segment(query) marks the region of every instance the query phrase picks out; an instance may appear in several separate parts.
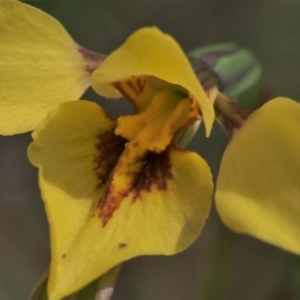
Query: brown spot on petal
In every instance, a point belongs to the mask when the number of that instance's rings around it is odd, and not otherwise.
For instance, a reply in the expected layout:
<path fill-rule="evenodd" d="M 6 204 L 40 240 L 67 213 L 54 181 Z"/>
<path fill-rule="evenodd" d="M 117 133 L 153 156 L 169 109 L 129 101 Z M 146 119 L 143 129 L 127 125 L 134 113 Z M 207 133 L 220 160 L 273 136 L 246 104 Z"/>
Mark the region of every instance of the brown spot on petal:
<path fill-rule="evenodd" d="M 126 196 L 127 195 L 118 195 L 118 197 L 112 196 L 111 193 L 112 189 L 110 185 L 104 193 L 99 202 L 98 206 L 100 209 L 99 217 L 102 219 L 102 226 L 104 227 L 112 217 L 114 212 L 114 211 L 118 209 L 122 201 Z"/>
<path fill-rule="evenodd" d="M 146 78 L 148 77 L 144 76 L 142 77 L 138 77 L 137 80 L 137 85 L 139 89 L 140 93 L 142 93 L 145 87 L 146 82 Z"/>
<path fill-rule="evenodd" d="M 132 174 L 132 183 L 131 190 L 133 191 L 134 195 L 133 199 L 136 200 L 141 199 L 142 192 L 150 192 L 154 188 L 161 191 L 166 190 L 168 186 L 168 182 L 172 177 L 171 167 L 169 153 L 168 149 L 160 153 L 150 152 L 149 150 L 141 160 L 141 167 L 139 171 Z"/>
<path fill-rule="evenodd" d="M 142 94 L 144 90 L 146 83 L 147 75 L 143 75 L 139 76 L 133 76 L 124 80 L 116 81 L 112 83 L 112 87 L 113 86 L 128 100 L 135 106 L 138 104 L 138 100 L 139 98 Z"/>
<path fill-rule="evenodd" d="M 167 190 L 169 181 L 173 178 L 172 171 L 172 167 L 170 161 L 169 148 L 159 153 L 148 151 L 141 156 L 134 159 L 134 160 L 127 164 L 126 180 L 127 184 L 125 189 L 121 189 L 112 183 L 108 185 L 99 202 L 98 206 L 100 209 L 99 216 L 102 220 L 103 228 L 113 216 L 114 212 L 119 208 L 124 198 L 132 194 L 132 198 L 133 202 L 138 201 L 142 201 L 143 194 L 152 192 L 155 189 L 161 191 Z M 125 149 L 123 156 L 127 154 Z"/>
<path fill-rule="evenodd" d="M 98 67 L 106 57 L 106 56 L 96 52 L 91 51 L 81 46 L 78 46 L 78 51 L 81 55 L 85 61 L 85 70 L 89 73 L 91 73 L 97 69 Z"/>
<path fill-rule="evenodd" d="M 119 136 L 115 135 L 113 131 L 109 131 L 98 136 L 100 142 L 96 146 L 99 152 L 99 154 L 95 161 L 97 165 L 95 169 L 94 169 L 96 173 L 99 180 L 99 187 L 100 187 L 107 183 L 118 161 L 120 156 L 124 150 L 125 145 L 127 140 Z"/>
<path fill-rule="evenodd" d="M 127 83 L 127 84 L 136 95 L 137 97 L 140 93 L 140 92 L 137 88 L 132 81 L 129 80 L 125 82 Z"/>
<path fill-rule="evenodd" d="M 126 89 L 124 89 L 122 84 L 120 83 L 122 82 L 117 81 L 119 82 L 113 82 L 112 85 L 127 99 L 131 102 L 134 101 L 130 98 L 132 97 L 128 94 L 130 93 L 127 93 Z"/>
<path fill-rule="evenodd" d="M 100 211 L 98 215 L 102 221 L 102 225 L 105 226 L 113 216 L 114 212 L 118 209 L 124 199 L 131 193 L 132 195 L 133 202 L 138 201 L 142 201 L 144 193 L 149 193 L 156 189 L 157 190 L 162 191 L 167 190 L 169 181 L 173 178 L 172 171 L 172 167 L 170 161 L 170 157 L 169 148 L 159 153 L 148 151 L 141 156 L 137 156 L 134 160 L 128 162 L 124 170 L 125 178 L 126 183 L 125 187 L 121 188 L 112 181 L 113 176 L 112 172 L 108 183 L 98 205 Z M 124 168 L 124 165 L 119 165 L 114 169 L 117 173 L 119 168 Z M 127 149 L 122 154 L 123 158 L 128 155 Z"/>

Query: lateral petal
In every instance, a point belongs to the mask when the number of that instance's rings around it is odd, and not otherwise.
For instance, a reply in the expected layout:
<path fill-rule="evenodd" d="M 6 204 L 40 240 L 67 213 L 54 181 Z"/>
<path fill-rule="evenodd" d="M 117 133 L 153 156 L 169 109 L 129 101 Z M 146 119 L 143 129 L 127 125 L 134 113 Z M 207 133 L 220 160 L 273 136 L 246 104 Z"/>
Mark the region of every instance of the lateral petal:
<path fill-rule="evenodd" d="M 216 188 L 216 206 L 223 222 L 234 231 L 248 234 L 289 251 L 300 254 L 300 200 L 300 140 L 299 136 L 300 128 L 300 104 L 285 98 L 277 98 L 268 102 L 258 110 L 249 116 L 243 126 L 235 131 L 232 139 L 225 151 L 222 160 Z"/>
<path fill-rule="evenodd" d="M 0 68 L 1 81 L 0 86 L 0 107 L 1 111 L 0 128 L 0 134 L 9 135 L 33 130 L 37 123 L 44 119 L 48 111 L 63 102 L 79 99 L 90 84 L 91 73 L 100 63 L 103 57 L 87 50 L 75 43 L 60 23 L 50 16 L 40 10 L 18 1 L 10 0 L 0 0 L 0 55 L 1 59 Z"/>

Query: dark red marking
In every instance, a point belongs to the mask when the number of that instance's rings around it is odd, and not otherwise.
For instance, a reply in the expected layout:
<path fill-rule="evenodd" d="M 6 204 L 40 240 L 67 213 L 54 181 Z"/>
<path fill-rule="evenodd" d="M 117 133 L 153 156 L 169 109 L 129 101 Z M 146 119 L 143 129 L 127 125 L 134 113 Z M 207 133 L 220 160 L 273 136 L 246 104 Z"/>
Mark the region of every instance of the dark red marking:
<path fill-rule="evenodd" d="M 169 180 L 173 178 L 172 171 L 172 167 L 170 161 L 169 152 L 168 148 L 161 153 L 157 153 L 149 151 L 140 159 L 141 164 L 141 168 L 139 172 L 132 174 L 132 184 L 131 189 L 134 193 L 134 201 L 142 198 L 142 191 L 151 192 L 152 189 L 155 188 L 162 191 L 167 189 Z"/>
<path fill-rule="evenodd" d="M 146 81 L 144 77 L 142 78 L 143 77 L 138 77 L 137 80 L 137 85 L 139 89 L 140 93 L 142 93 L 144 89 Z"/>
<path fill-rule="evenodd" d="M 124 97 L 132 103 L 134 104 L 134 100 L 129 96 L 123 88 L 120 82 L 113 82 L 112 84 Z"/>
<path fill-rule="evenodd" d="M 139 170 L 133 173 L 129 168 L 127 175 L 130 179 L 131 183 L 126 190 L 122 190 L 116 195 L 114 195 L 115 187 L 110 181 L 107 185 L 106 189 L 99 201 L 98 207 L 100 208 L 99 216 L 102 220 L 103 228 L 113 216 L 114 211 L 118 209 L 123 199 L 131 193 L 133 194 L 133 201 L 142 200 L 143 194 L 144 192 L 148 193 L 155 189 L 162 191 L 167 189 L 169 180 L 173 178 L 172 171 L 172 167 L 170 163 L 169 149 L 167 149 L 160 153 L 148 151 L 141 157 L 137 157 L 135 161 L 132 162 L 134 168 Z M 122 153 L 126 156 L 126 151 Z M 106 179 L 110 179 L 108 175 Z"/>
<path fill-rule="evenodd" d="M 100 142 L 96 146 L 99 151 L 99 154 L 95 161 L 97 163 L 97 167 L 94 169 L 96 173 L 99 180 L 98 186 L 101 187 L 107 183 L 118 161 L 121 154 L 123 153 L 127 140 L 122 137 L 115 135 L 114 131 L 112 130 L 98 136 Z"/>
<path fill-rule="evenodd" d="M 91 73 L 97 69 L 98 67 L 106 57 L 106 56 L 96 52 L 91 51 L 81 46 L 78 46 L 78 50 L 81 55 L 86 62 L 85 70 L 89 73 Z"/>
<path fill-rule="evenodd" d="M 139 95 L 139 91 L 137 90 L 135 86 L 131 80 L 127 80 L 129 81 L 126 81 L 126 83 L 133 91 L 136 95 L 137 97 Z"/>
<path fill-rule="evenodd" d="M 113 189 L 111 185 L 109 185 L 103 195 L 100 199 L 98 206 L 100 209 L 99 217 L 102 219 L 102 226 L 104 227 L 112 217 L 114 212 L 114 211 L 118 209 L 122 201 L 126 196 L 125 194 L 123 198 L 121 195 L 118 197 L 112 197 L 111 194 L 112 189 Z"/>

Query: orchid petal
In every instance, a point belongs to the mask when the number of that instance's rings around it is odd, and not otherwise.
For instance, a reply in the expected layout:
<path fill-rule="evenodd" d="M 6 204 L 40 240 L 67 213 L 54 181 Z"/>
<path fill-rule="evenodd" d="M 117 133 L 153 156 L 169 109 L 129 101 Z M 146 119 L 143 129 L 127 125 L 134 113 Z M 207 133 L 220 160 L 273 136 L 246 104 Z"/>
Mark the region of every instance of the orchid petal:
<path fill-rule="evenodd" d="M 44 118 L 49 110 L 54 108 L 60 103 L 73 100 L 78 100 L 90 84 L 91 72 L 101 63 L 101 56 L 86 50 L 74 42 L 60 23 L 50 16 L 38 9 L 18 1 L 10 0 L 0 0 L 0 30 L 1 34 L 0 53 L 1 60 L 0 67 L 1 82 L 0 87 L 0 107 L 1 111 L 0 128 L 0 134 L 9 135 L 33 130 L 38 123 Z"/>
<path fill-rule="evenodd" d="M 216 188 L 216 206 L 223 222 L 234 231 L 248 234 L 289 251 L 300 254 L 300 170 L 300 107 L 298 103 L 285 98 L 278 98 L 268 102 L 258 110 L 250 115 L 241 128 L 234 131 L 233 137 L 225 151 L 222 160 Z"/>
<path fill-rule="evenodd" d="M 152 76 L 174 85 L 177 85 L 184 89 L 191 98 L 195 98 L 198 103 L 201 110 L 206 128 L 206 134 L 209 135 L 214 119 L 214 111 L 212 105 L 213 99 L 209 99 L 200 84 L 185 54 L 175 40 L 170 36 L 161 32 L 156 27 L 151 28 L 142 28 L 131 35 L 121 47 L 108 56 L 98 69 L 92 74 L 92 85 L 96 92 L 108 98 L 117 98 L 121 97 L 120 92 L 114 87 L 113 83 L 132 79 L 136 80 L 136 77 L 141 77 L 144 81 L 145 75 Z M 140 105 L 138 97 L 135 105 Z M 211 93 L 214 98 L 217 93 Z"/>
<path fill-rule="evenodd" d="M 40 183 L 51 231 L 51 248 L 52 258 L 48 291 L 50 300 L 57 300 L 78 290 L 116 265 L 135 256 L 161 254 L 170 255 L 185 250 L 199 235 L 210 210 L 212 191 L 212 181 L 208 165 L 197 154 L 170 146 L 163 153 L 146 152 L 144 157 L 140 157 L 133 143 L 129 142 L 113 133 L 115 122 L 107 117 L 102 110 L 92 103 L 81 101 L 62 104 L 58 109 L 50 113 L 46 120 L 39 125 L 34 135 L 34 140 L 29 149 L 29 156 L 32 163 L 39 167 Z"/>

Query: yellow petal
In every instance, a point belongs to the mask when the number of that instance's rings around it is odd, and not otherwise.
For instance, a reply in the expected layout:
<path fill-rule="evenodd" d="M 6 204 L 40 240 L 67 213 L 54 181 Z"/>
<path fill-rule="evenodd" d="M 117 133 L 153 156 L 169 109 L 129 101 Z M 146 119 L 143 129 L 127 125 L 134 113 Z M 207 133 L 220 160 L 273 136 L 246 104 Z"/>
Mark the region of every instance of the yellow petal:
<path fill-rule="evenodd" d="M 111 132 L 115 123 L 93 104 L 79 101 L 62 105 L 49 115 L 34 134 L 35 140 L 29 149 L 29 157 L 34 164 L 39 167 L 40 184 L 49 220 L 51 233 L 51 250 L 52 256 L 49 286 L 48 285 L 49 300 L 57 300 L 79 289 L 117 264 L 139 255 L 161 254 L 170 255 L 181 251 L 188 247 L 199 235 L 209 212 L 212 192 L 212 181 L 208 166 L 197 154 L 182 150 L 168 149 L 158 154 L 146 153 L 147 158 L 141 161 L 138 155 L 135 161 L 140 168 L 136 170 L 134 165 L 125 175 L 124 162 L 131 156 L 128 151 L 135 146 L 124 143 L 124 138 L 118 146 L 108 146 L 115 140 L 111 137 L 105 138 L 107 132 Z M 112 198 L 108 201 L 107 196 L 117 184 L 117 190 L 126 181 L 126 177 L 133 179 L 127 193 L 117 195 L 121 201 Z M 115 209 L 106 222 L 102 212 L 106 206 L 116 205 Z M 114 150 L 118 151 L 124 150 L 117 163 Z M 112 183 L 105 192 L 103 188 L 108 182 Z M 98 137 L 105 137 L 99 145 Z M 110 155 L 115 157 L 109 164 Z M 109 174 L 104 174 L 104 169 Z"/>
<path fill-rule="evenodd" d="M 137 31 L 130 36 L 121 47 L 108 56 L 98 69 L 92 74 L 92 85 L 96 92 L 106 97 L 113 98 L 119 98 L 121 95 L 118 90 L 113 87 L 112 83 L 138 76 L 148 75 L 153 76 L 172 84 L 181 86 L 194 97 L 198 102 L 203 115 L 207 135 L 209 135 L 214 118 L 214 113 L 212 104 L 202 88 L 189 62 L 181 48 L 174 39 L 170 36 L 161 32 L 156 27 L 151 28 L 143 28 Z"/>
<path fill-rule="evenodd" d="M 57 268 L 56 260 L 59 260 L 56 253 L 61 253 L 70 247 L 75 234 L 79 232 L 84 225 L 93 207 L 93 200 L 98 200 L 99 193 L 104 188 L 98 184 L 102 174 L 97 170 L 98 159 L 97 150 L 100 146 L 99 137 L 108 137 L 107 133 L 111 132 L 115 126 L 115 121 L 111 120 L 97 104 L 86 101 L 64 103 L 49 114 L 46 120 L 41 123 L 33 134 L 34 142 L 29 146 L 28 155 L 32 164 L 39 168 L 39 180 L 50 226 L 52 261 L 50 277 L 52 281 L 53 268 Z M 117 145 L 108 145 L 108 152 L 113 153 Z M 103 159 L 104 164 L 110 162 L 110 157 Z M 106 167 L 110 167 L 109 163 Z"/>
<path fill-rule="evenodd" d="M 18 1 L 8 0 L 0 0 L 0 55 L 1 59 L 0 68 L 1 81 L 0 86 L 0 108 L 1 112 L 0 127 L 0 134 L 7 135 L 33 130 L 37 123 L 44 119 L 48 111 L 54 108 L 60 103 L 67 101 L 79 99 L 90 83 L 91 72 L 99 65 L 101 57 L 94 53 L 90 52 L 76 44 L 71 38 L 60 23 L 50 16 L 37 9 Z"/>
<path fill-rule="evenodd" d="M 264 241 L 295 253 L 300 254 L 300 160 L 300 104 L 285 98 L 277 98 L 265 104 L 265 105 L 257 111 L 250 115 L 242 127 L 234 132 L 233 138 L 226 149 L 222 160 L 216 188 L 216 201 L 217 209 L 223 222 L 233 230 L 238 232 L 252 235 Z"/>

